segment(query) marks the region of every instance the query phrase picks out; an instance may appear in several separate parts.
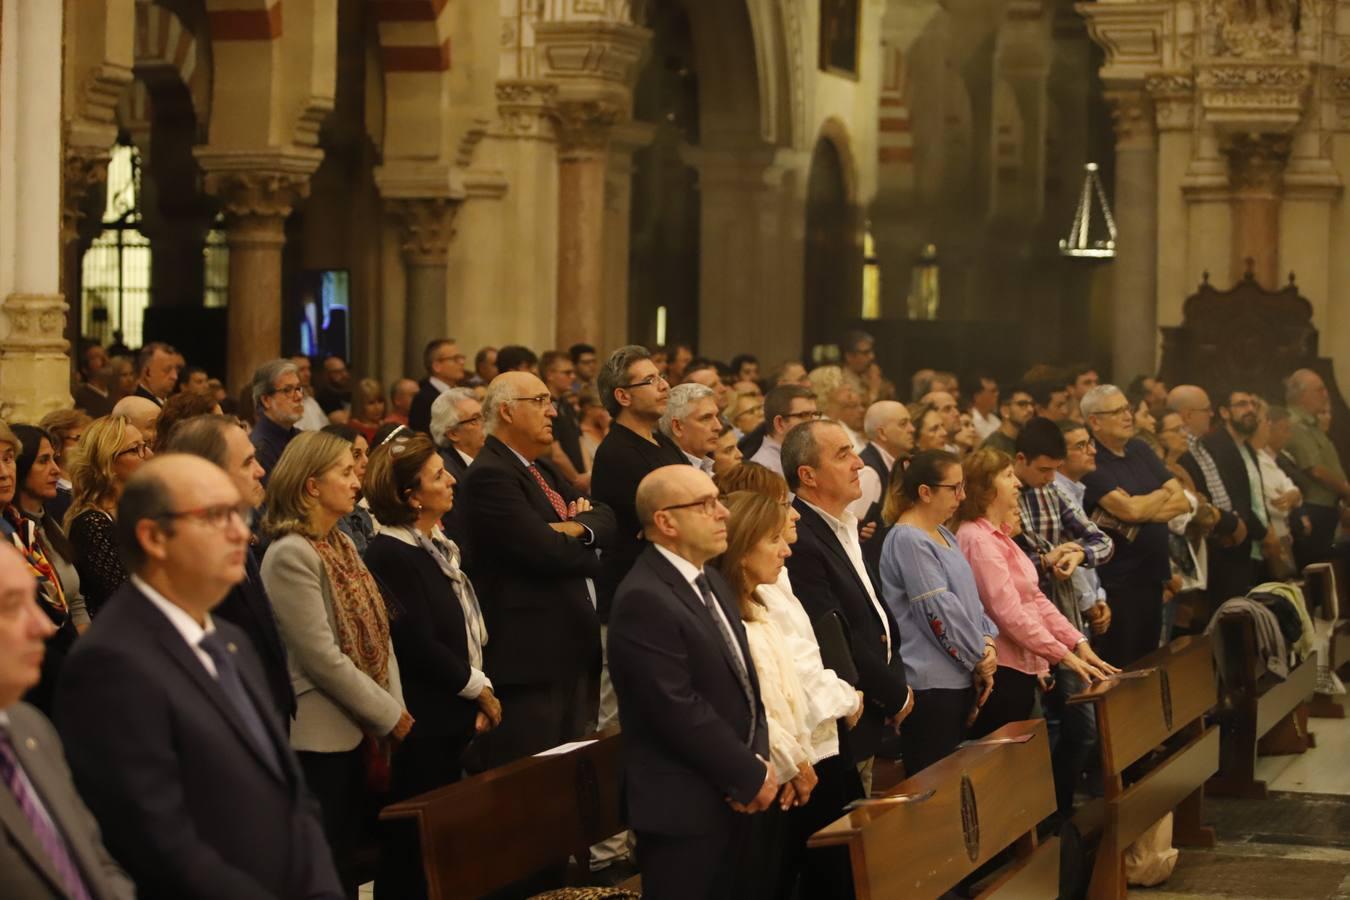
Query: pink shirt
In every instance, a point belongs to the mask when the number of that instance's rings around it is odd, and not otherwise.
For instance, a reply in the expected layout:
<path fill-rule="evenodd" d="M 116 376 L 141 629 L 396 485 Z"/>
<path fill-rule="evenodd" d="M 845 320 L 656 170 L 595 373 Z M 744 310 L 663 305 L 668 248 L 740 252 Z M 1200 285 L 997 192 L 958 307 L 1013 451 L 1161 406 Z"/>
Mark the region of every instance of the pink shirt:
<path fill-rule="evenodd" d="M 971 565 L 982 601 L 989 616 L 1000 627 L 995 646 L 999 664 L 1027 674 L 1037 675 L 1048 672 L 1050 663 L 1056 663 L 1085 639 L 1041 592 L 1034 566 L 1026 555 L 1007 534 L 984 517 L 961 525 L 957 533 L 958 544 Z"/>

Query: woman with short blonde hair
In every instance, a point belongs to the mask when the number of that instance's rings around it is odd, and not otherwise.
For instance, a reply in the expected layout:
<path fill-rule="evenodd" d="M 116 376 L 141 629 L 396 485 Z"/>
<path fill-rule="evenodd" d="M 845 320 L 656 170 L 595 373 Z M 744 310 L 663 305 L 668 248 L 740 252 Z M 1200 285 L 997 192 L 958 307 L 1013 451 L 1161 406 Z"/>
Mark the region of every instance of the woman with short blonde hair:
<path fill-rule="evenodd" d="M 414 720 L 405 708 L 385 601 L 350 538 L 337 527 L 339 520 L 353 511 L 359 486 L 350 444 L 333 434 L 306 431 L 289 442 L 268 479 L 262 529 L 273 538 L 260 569 L 288 655 L 297 708 L 290 738 L 310 787 L 321 805 L 326 833 L 344 883 L 351 894 L 356 888 L 352 859 L 361 838 L 361 827 L 373 794 L 371 787 L 387 781 L 389 753 L 410 731 Z"/>
<path fill-rule="evenodd" d="M 380 382 L 372 378 L 361 378 L 354 384 L 351 400 L 349 424 L 360 432 L 368 442 L 373 442 L 374 432 L 384 423 L 386 403 L 383 389 Z"/>

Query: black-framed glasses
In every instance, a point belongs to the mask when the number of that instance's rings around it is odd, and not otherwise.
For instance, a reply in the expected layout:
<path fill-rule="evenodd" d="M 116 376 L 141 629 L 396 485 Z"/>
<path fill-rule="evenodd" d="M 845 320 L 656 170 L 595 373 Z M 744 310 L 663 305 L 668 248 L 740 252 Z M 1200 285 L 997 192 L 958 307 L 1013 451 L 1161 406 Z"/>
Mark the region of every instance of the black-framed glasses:
<path fill-rule="evenodd" d="M 247 504 L 218 504 L 184 510 L 165 512 L 155 518 L 163 520 L 174 520 L 182 518 L 190 518 L 214 528 L 224 529 L 235 516 L 246 527 L 254 508 Z"/>
<path fill-rule="evenodd" d="M 456 429 L 482 423 L 484 420 L 484 416 L 480 413 L 466 417 L 460 421 L 455 427 Z"/>
<path fill-rule="evenodd" d="M 523 397 L 515 397 L 503 402 L 527 402 L 532 404 L 541 409 L 552 402 L 552 396 L 548 393 L 543 393 L 538 395 Z"/>
<path fill-rule="evenodd" d="M 1132 412 L 1130 405 L 1127 403 L 1126 405 L 1120 406 L 1113 409 L 1100 411 L 1094 415 L 1103 416 L 1101 417 L 1118 416 L 1123 413 L 1127 413 Z"/>
<path fill-rule="evenodd" d="M 620 389 L 631 390 L 642 387 L 653 386 L 659 382 L 668 384 L 669 382 L 662 375 L 656 374 L 632 383 L 618 385 Z"/>
<path fill-rule="evenodd" d="M 289 396 L 295 396 L 303 394 L 303 389 L 299 384 L 274 388 L 268 393 L 273 394 L 283 394 Z"/>
<path fill-rule="evenodd" d="M 928 485 L 933 490 L 945 488 L 953 490 L 954 494 L 959 495 L 963 494 L 965 490 L 965 481 L 953 484 L 945 483 L 936 483 Z"/>
<path fill-rule="evenodd" d="M 141 458 L 145 458 L 150 455 L 151 449 L 150 445 L 144 442 L 141 442 L 117 452 L 116 457 L 122 457 L 130 454 L 134 454 Z"/>
<path fill-rule="evenodd" d="M 696 508 L 705 515 L 710 516 L 715 515 L 720 504 L 719 497 L 715 494 L 707 497 L 684 503 L 671 505 L 660 508 L 656 511 L 671 511 L 681 509 L 691 509 Z"/>

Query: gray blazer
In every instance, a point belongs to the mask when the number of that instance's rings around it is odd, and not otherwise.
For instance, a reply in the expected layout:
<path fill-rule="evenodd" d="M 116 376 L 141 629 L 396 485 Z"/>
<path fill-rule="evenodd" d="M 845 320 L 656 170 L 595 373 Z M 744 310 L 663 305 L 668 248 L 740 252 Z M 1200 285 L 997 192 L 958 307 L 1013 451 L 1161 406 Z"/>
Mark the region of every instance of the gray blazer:
<path fill-rule="evenodd" d="M 57 733 L 39 711 L 21 702 L 8 708 L 9 730 L 15 752 L 26 775 L 41 798 L 44 807 L 63 834 L 93 900 L 128 900 L 135 897 L 135 887 L 106 851 L 96 822 L 75 789 Z M 0 897 L 24 900 L 64 900 L 69 896 L 59 884 L 55 870 L 41 848 L 25 816 L 9 791 L 0 787 Z"/>
<path fill-rule="evenodd" d="M 297 751 L 342 752 L 358 747 L 365 731 L 385 736 L 396 726 L 404 707 L 399 671 L 391 640 L 389 651 L 389 691 L 385 690 L 365 674 L 341 650 L 337 640 L 331 583 L 317 552 L 300 534 L 289 534 L 270 544 L 261 566 L 262 581 L 273 604 L 280 634 L 288 652 L 290 676 L 298 704 L 290 742 Z"/>

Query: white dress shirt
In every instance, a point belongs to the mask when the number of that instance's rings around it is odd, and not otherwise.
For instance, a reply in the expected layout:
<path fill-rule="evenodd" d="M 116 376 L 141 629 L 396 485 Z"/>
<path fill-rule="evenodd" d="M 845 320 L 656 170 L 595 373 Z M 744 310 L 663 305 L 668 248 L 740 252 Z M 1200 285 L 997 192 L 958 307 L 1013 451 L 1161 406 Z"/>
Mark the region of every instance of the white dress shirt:
<path fill-rule="evenodd" d="M 209 613 L 204 615 L 205 627 L 199 625 L 187 611 L 169 601 L 137 575 L 131 574 L 130 581 L 170 622 L 212 677 L 218 678 L 216 666 L 209 654 L 199 646 L 202 639 L 216 630 Z"/>
<path fill-rule="evenodd" d="M 781 456 L 781 443 L 770 436 L 766 436 L 756 452 L 749 461 L 763 466 L 778 474 L 783 475 Z"/>
<path fill-rule="evenodd" d="M 474 457 L 470 456 L 457 448 L 454 448 L 456 452 L 467 467 L 474 462 Z"/>
<path fill-rule="evenodd" d="M 451 386 L 434 376 L 429 376 L 428 379 L 429 384 L 435 388 L 439 394 L 443 394 L 451 390 Z"/>
<path fill-rule="evenodd" d="M 314 396 L 306 394 L 303 399 L 303 412 L 301 417 L 294 426 L 301 431 L 318 431 L 329 424 L 329 420 Z"/>
<path fill-rule="evenodd" d="M 661 553 L 676 569 L 679 573 L 688 583 L 700 601 L 706 606 L 701 589 L 696 583 L 696 579 L 703 574 L 702 570 L 675 553 L 658 544 L 653 544 L 657 551 Z M 742 666 L 749 670 L 744 654 L 741 649 L 738 641 L 734 640 L 735 631 L 731 627 L 730 623 L 720 602 L 714 597 L 713 609 L 715 613 L 726 627 L 727 633 L 733 636 L 732 647 Z"/>
<path fill-rule="evenodd" d="M 856 431 L 850 427 L 840 422 L 839 424 L 843 427 L 853 446 L 854 452 L 859 453 L 866 448 L 868 441 L 866 437 L 862 432 Z"/>
<path fill-rule="evenodd" d="M 893 641 L 888 616 L 881 604 L 863 558 L 859 539 L 857 518 L 846 509 L 842 518 L 836 518 L 813 504 L 803 499 L 803 503 L 820 515 L 835 535 L 844 549 L 866 591 L 883 626 L 886 641 L 887 661 L 891 659 L 891 649 Z"/>
<path fill-rule="evenodd" d="M 713 461 L 708 457 L 698 457 L 680 449 L 690 464 L 704 472 L 711 477 L 713 474 Z"/>
<path fill-rule="evenodd" d="M 971 412 L 972 420 L 979 442 L 983 442 L 986 438 L 1001 426 L 1001 420 L 994 412 L 987 415 L 972 407 Z"/>
<path fill-rule="evenodd" d="M 847 507 L 849 513 L 859 520 L 864 519 L 872 504 L 881 500 L 882 490 L 879 475 L 869 466 L 864 465 L 859 472 L 859 479 L 861 491 L 861 496 Z"/>

